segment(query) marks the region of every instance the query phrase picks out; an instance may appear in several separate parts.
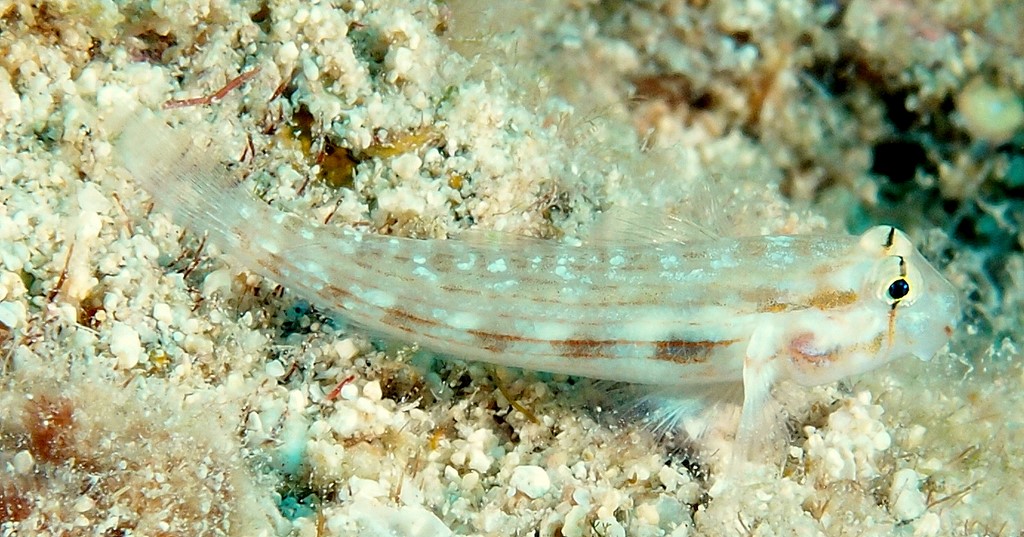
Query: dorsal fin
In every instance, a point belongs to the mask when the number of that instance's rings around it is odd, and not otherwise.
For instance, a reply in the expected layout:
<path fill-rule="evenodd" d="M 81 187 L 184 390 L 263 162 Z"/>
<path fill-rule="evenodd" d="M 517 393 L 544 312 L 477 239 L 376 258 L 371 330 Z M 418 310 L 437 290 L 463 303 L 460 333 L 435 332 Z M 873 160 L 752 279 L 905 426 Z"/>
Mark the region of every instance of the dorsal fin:
<path fill-rule="evenodd" d="M 670 207 L 653 207 L 646 204 L 633 207 L 615 206 L 601 214 L 597 221 L 583 239 L 588 242 L 611 242 L 652 243 L 708 241 L 718 239 L 719 235 L 706 226 L 678 215 L 676 210 Z"/>

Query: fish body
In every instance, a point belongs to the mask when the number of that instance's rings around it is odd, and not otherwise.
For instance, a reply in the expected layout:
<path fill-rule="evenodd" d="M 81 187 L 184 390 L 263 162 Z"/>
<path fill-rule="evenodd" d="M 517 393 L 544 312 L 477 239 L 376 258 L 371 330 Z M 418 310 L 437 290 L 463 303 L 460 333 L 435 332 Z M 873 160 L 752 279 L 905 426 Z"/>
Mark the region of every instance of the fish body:
<path fill-rule="evenodd" d="M 183 131 L 152 117 L 130 124 L 118 146 L 127 169 L 179 224 L 203 234 L 244 268 L 273 280 L 320 307 L 340 313 L 355 324 L 389 338 L 414 343 L 443 355 L 529 369 L 664 387 L 743 383 L 744 399 L 741 428 L 754 429 L 754 416 L 777 380 L 790 379 L 805 385 L 826 383 L 874 368 L 903 355 L 929 359 L 950 338 L 959 309 L 954 289 L 896 228 L 880 225 L 860 235 L 759 236 L 651 244 L 606 241 L 575 243 L 529 239 L 504 241 L 420 240 L 385 236 L 312 223 L 274 209 L 245 190 L 231 171 Z"/>

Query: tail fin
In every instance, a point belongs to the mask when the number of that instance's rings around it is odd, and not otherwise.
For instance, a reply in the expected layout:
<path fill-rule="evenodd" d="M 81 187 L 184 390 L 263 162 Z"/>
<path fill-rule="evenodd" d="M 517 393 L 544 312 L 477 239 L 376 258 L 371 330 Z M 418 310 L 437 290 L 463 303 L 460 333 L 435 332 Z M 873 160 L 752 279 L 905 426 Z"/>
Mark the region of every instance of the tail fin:
<path fill-rule="evenodd" d="M 172 214 L 176 223 L 191 229 L 208 232 L 212 241 L 222 247 L 236 245 L 239 226 L 248 221 L 256 221 L 267 208 L 239 186 L 240 178 L 220 159 L 218 147 L 198 145 L 188 129 L 171 127 L 157 116 L 147 113 L 128 121 L 117 142 L 116 151 L 124 166 L 153 198 L 159 208 Z"/>

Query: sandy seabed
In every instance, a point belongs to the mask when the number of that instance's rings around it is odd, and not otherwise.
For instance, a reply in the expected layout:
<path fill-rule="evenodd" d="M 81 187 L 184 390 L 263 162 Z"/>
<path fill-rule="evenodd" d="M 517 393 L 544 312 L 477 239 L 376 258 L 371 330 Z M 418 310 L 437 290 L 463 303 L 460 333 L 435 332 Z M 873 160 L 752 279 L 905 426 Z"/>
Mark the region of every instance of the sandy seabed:
<path fill-rule="evenodd" d="M 1024 56 L 1017 34 L 1024 12 L 1017 1 L 692 1 L 513 3 L 406 1 L 297 2 L 0 2 L 0 536 L 344 535 L 1018 535 L 1024 528 L 1017 492 L 1024 486 L 1024 375 L 1018 358 L 1024 307 L 1022 107 Z M 780 385 L 782 447 L 773 461 L 730 475 L 727 434 L 670 442 L 639 424 L 609 418 L 590 381 L 435 358 L 402 342 L 378 340 L 272 282 L 253 276 L 159 211 L 119 163 L 116 140 L 125 122 L 145 110 L 161 112 L 229 154 L 263 200 L 304 219 L 432 240 L 474 229 L 555 238 L 583 233 L 610 206 L 662 205 L 681 218 L 727 234 L 858 232 L 878 221 L 902 226 L 963 294 L 964 317 L 948 347 L 927 363 L 905 360 L 843 383 L 809 389 Z"/>

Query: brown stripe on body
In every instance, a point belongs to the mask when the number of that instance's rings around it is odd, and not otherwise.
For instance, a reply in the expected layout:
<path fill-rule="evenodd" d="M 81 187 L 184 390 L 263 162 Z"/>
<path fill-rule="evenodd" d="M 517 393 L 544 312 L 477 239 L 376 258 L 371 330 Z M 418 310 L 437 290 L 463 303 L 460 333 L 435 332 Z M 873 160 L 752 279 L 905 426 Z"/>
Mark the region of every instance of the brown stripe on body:
<path fill-rule="evenodd" d="M 805 309 L 809 307 L 824 311 L 842 308 L 853 304 L 860 298 L 855 291 L 849 290 L 828 289 L 816 292 L 804 299 L 799 297 L 796 301 L 782 299 L 778 290 L 770 287 L 756 287 L 751 289 L 740 291 L 740 297 L 746 304 L 755 304 L 754 311 L 761 313 L 777 313 Z"/>
<path fill-rule="evenodd" d="M 285 280 L 279 267 L 288 266 L 281 257 L 281 256 L 275 253 L 266 252 L 264 256 L 255 257 L 255 263 L 265 270 L 275 279 L 279 281 Z"/>
<path fill-rule="evenodd" d="M 351 292 L 330 283 L 325 283 L 322 292 L 330 296 L 330 298 L 340 305 L 341 299 L 354 298 L 361 301 L 360 297 L 355 297 Z"/>
<path fill-rule="evenodd" d="M 759 313 L 779 313 L 796 309 L 800 309 L 792 304 L 778 301 L 774 299 L 770 299 L 763 302 L 757 303 L 756 310 Z"/>
<path fill-rule="evenodd" d="M 285 281 L 289 279 L 281 272 L 281 267 L 286 266 L 292 266 L 281 255 L 270 252 L 264 252 L 264 255 L 254 258 L 254 262 L 268 273 L 271 279 L 275 279 L 278 281 Z M 346 290 L 338 287 L 324 280 L 322 290 L 318 290 L 318 293 L 326 293 L 332 298 L 350 298 L 355 299 L 361 302 L 365 301 Z"/>
<path fill-rule="evenodd" d="M 726 347 L 738 342 L 739 339 L 715 341 L 706 340 L 700 341 L 672 340 L 655 342 L 656 351 L 652 359 L 682 364 L 692 364 L 706 362 L 718 347 Z"/>
<path fill-rule="evenodd" d="M 228 236 L 238 242 L 238 249 L 241 251 L 248 252 L 253 251 L 251 242 L 249 236 L 250 231 L 239 226 L 229 228 L 230 233 Z"/>
<path fill-rule="evenodd" d="M 388 259 L 375 258 L 371 256 L 366 256 L 356 255 L 352 257 L 352 261 L 355 265 L 371 274 L 375 273 L 387 278 L 392 278 L 407 283 L 415 282 L 414 276 L 410 273 L 405 273 L 395 270 L 392 261 Z"/>
<path fill-rule="evenodd" d="M 825 350 L 818 350 L 813 348 L 814 342 L 814 333 L 804 333 L 791 340 L 789 347 L 791 356 L 796 359 L 817 366 L 825 366 L 845 357 L 851 352 L 863 352 L 876 356 L 881 350 L 885 335 L 880 333 L 869 341 L 860 342 L 844 347 L 836 347 Z"/>
<path fill-rule="evenodd" d="M 435 248 L 427 251 L 402 251 L 390 253 L 379 253 L 383 258 L 385 255 L 390 262 L 402 264 L 415 264 L 417 267 L 421 265 L 431 269 L 443 270 L 446 272 L 451 272 L 454 266 L 454 260 L 459 254 L 445 251 L 439 248 Z M 416 263 L 412 260 L 418 256 L 424 258 L 424 264 Z M 425 240 L 420 242 L 428 242 Z"/>
<path fill-rule="evenodd" d="M 490 332 L 483 330 L 465 330 L 476 339 L 475 344 L 489 352 L 502 353 L 515 343 L 550 345 L 553 351 L 560 355 L 570 358 L 614 358 L 622 354 L 615 349 L 628 348 L 640 349 L 649 348 L 653 350 L 651 355 L 653 359 L 683 364 L 701 363 L 707 360 L 717 348 L 732 345 L 739 339 L 716 341 L 703 340 L 699 341 L 673 340 L 653 341 L 625 340 L 599 340 L 582 338 L 565 340 L 550 340 L 519 335 Z M 421 317 L 399 308 L 392 307 L 384 310 L 384 314 L 380 320 L 383 324 L 409 334 L 433 338 L 429 333 L 440 327 L 450 328 L 447 324 L 437 320 Z M 339 297 L 354 297 L 350 292 L 329 284 L 324 291 Z"/>
<path fill-rule="evenodd" d="M 583 358 L 606 357 L 610 355 L 614 347 L 627 342 L 583 339 L 572 339 L 574 340 L 552 341 L 551 343 L 556 350 L 560 354 L 569 358 Z"/>
<path fill-rule="evenodd" d="M 804 259 L 813 259 L 819 257 L 815 255 L 814 248 L 818 243 L 819 241 L 806 236 L 795 236 L 792 242 L 795 248 L 797 257 Z"/>
<path fill-rule="evenodd" d="M 707 361 L 717 348 L 729 346 L 739 341 L 738 339 L 717 341 L 703 340 L 698 341 L 676 340 L 649 341 L 627 340 L 599 340 L 582 338 L 565 340 L 551 340 L 508 334 L 489 332 L 482 330 L 467 330 L 466 332 L 474 337 L 480 347 L 494 353 L 504 353 L 513 343 L 548 344 L 557 354 L 570 358 L 613 358 L 622 353 L 615 350 L 630 347 L 637 349 L 652 348 L 652 359 L 683 364 L 693 364 Z M 385 310 L 380 321 L 386 325 L 406 333 L 428 336 L 426 332 L 439 327 L 451 328 L 446 324 L 434 319 L 421 317 L 399 308 L 392 307 Z M 349 292 L 336 286 L 328 284 L 323 291 L 338 297 L 356 298 Z"/>
<path fill-rule="evenodd" d="M 314 289 L 316 295 L 326 296 L 332 302 L 334 307 L 337 307 L 343 311 L 347 309 L 342 306 L 342 302 L 347 299 L 367 305 L 370 305 L 366 300 L 350 291 L 337 286 L 328 281 L 319 280 L 322 284 L 321 289 Z M 278 281 L 284 281 L 288 279 L 282 272 L 280 267 L 285 266 L 291 266 L 281 255 L 265 251 L 265 255 L 254 259 L 255 263 L 269 274 L 271 279 L 275 279 Z"/>
<path fill-rule="evenodd" d="M 433 252 L 426 256 L 425 254 L 427 266 L 441 272 L 452 274 L 457 273 L 455 266 L 456 260 L 455 262 L 456 256 L 448 252 L 441 251 L 439 252 Z"/>
<path fill-rule="evenodd" d="M 651 354 L 653 359 L 683 364 L 691 364 L 705 362 L 717 348 L 731 345 L 741 340 L 702 341 L 667 340 L 659 341 L 575 339 L 565 340 L 549 340 L 506 334 L 491 333 L 479 330 L 470 330 L 469 332 L 480 341 L 483 347 L 493 352 L 502 352 L 514 343 L 548 344 L 560 355 L 570 358 L 591 359 L 597 358 L 610 359 L 622 354 L 615 350 L 630 347 L 637 349 L 651 348 L 655 351 Z"/>
<path fill-rule="evenodd" d="M 742 244 L 741 248 L 743 255 L 753 258 L 764 258 L 767 254 L 768 245 L 766 241 L 747 241 Z"/>
<path fill-rule="evenodd" d="M 511 335 L 492 333 L 480 330 L 468 330 L 466 331 L 477 339 L 481 347 L 491 352 L 498 353 L 504 352 L 511 344 L 521 341 L 527 341 L 526 338 Z"/>
<path fill-rule="evenodd" d="M 856 292 L 848 290 L 827 289 L 816 293 L 809 298 L 808 303 L 811 307 L 824 311 L 841 308 L 853 304 L 858 300 L 858 296 Z"/>
<path fill-rule="evenodd" d="M 882 334 L 879 334 L 869 342 L 861 344 L 861 345 L 857 347 L 861 350 L 864 350 L 871 354 L 878 354 L 881 350 L 883 342 L 883 338 Z"/>
<path fill-rule="evenodd" d="M 371 257 L 364 256 L 358 255 L 353 255 L 350 261 L 360 268 L 369 271 L 375 271 L 379 265 L 379 261 Z"/>
<path fill-rule="evenodd" d="M 826 276 L 838 271 L 840 268 L 840 264 L 833 261 L 821 262 L 814 266 L 810 270 L 810 274 L 817 277 Z"/>
<path fill-rule="evenodd" d="M 755 313 L 778 313 L 788 311 L 795 309 L 801 309 L 801 307 L 782 299 L 780 290 L 776 287 L 761 285 L 747 288 L 741 287 L 736 291 L 741 302 L 738 308 L 745 309 L 745 305 L 752 305 Z"/>
<path fill-rule="evenodd" d="M 440 326 L 443 324 L 433 319 L 428 319 L 414 315 L 402 309 L 392 307 L 385 310 L 385 315 L 383 321 L 386 324 L 394 326 L 399 326 L 394 321 L 411 322 L 427 326 Z"/>
<path fill-rule="evenodd" d="M 616 354 L 614 350 L 622 347 L 643 348 L 654 348 L 651 359 L 683 364 L 692 364 L 704 362 L 709 358 L 716 348 L 730 345 L 740 340 L 706 341 L 666 340 L 658 341 L 602 340 L 574 339 L 576 340 L 552 341 L 552 345 L 564 356 L 572 358 L 611 358 Z"/>
<path fill-rule="evenodd" d="M 423 332 L 412 327 L 414 325 L 420 325 L 426 327 L 435 327 L 442 324 L 432 319 L 427 319 L 417 316 L 398 308 L 387 308 L 380 320 L 383 324 L 391 327 L 396 328 L 405 332 L 415 334 L 419 334 Z"/>

